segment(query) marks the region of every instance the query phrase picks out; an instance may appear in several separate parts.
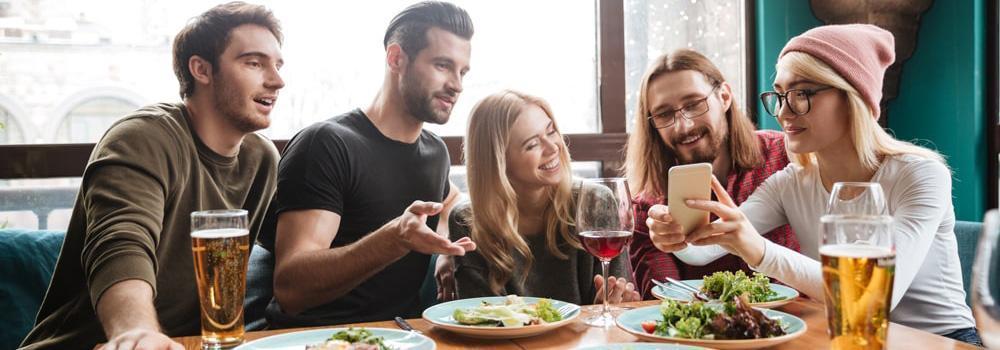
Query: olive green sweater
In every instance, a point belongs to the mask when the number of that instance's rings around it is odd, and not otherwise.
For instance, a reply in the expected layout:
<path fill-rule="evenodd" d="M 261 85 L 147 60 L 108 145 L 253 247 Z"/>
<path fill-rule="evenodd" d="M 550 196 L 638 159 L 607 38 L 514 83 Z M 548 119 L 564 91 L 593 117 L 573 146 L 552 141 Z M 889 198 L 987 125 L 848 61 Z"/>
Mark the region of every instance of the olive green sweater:
<path fill-rule="evenodd" d="M 95 312 L 97 301 L 109 287 L 120 281 L 136 278 L 147 282 L 154 288 L 154 303 L 162 330 L 167 336 L 187 336 L 200 334 L 199 306 L 191 252 L 190 213 L 199 210 L 240 208 L 248 210 L 251 240 L 255 239 L 275 188 L 275 177 L 278 154 L 272 143 L 260 135 L 250 134 L 245 137 L 237 155 L 232 157 L 221 156 L 205 146 L 193 131 L 185 106 L 178 103 L 152 105 L 140 109 L 116 122 L 96 145 L 87 164 L 67 232 L 52 279 L 33 328 L 21 346 L 31 349 L 90 349 L 107 339 Z"/>

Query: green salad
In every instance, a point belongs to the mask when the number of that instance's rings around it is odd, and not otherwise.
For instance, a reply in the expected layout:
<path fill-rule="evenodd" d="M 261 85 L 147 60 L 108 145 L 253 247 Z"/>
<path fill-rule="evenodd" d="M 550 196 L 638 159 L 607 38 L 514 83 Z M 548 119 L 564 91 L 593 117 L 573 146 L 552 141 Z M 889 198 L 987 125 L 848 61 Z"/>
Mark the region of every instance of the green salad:
<path fill-rule="evenodd" d="M 773 291 L 770 286 L 770 281 L 768 277 L 762 274 L 754 272 L 753 277 L 748 277 L 742 270 L 735 273 L 728 271 L 722 271 L 703 278 L 703 282 L 702 291 L 710 297 L 716 299 L 727 301 L 731 300 L 735 297 L 746 294 L 750 303 L 758 303 L 772 301 L 780 299 L 777 292 Z"/>
<path fill-rule="evenodd" d="M 679 302 L 674 300 L 664 300 L 660 307 L 661 319 L 642 322 L 641 326 L 645 332 L 657 335 L 678 338 L 716 340 L 739 339 L 754 339 L 780 336 L 785 334 L 781 322 L 776 319 L 770 319 L 759 310 L 751 308 L 744 295 L 725 302 L 723 308 L 713 307 L 699 301 L 688 303 Z"/>
<path fill-rule="evenodd" d="M 663 316 L 662 321 L 656 323 L 655 334 L 673 337 L 695 339 L 701 339 L 706 337 L 710 333 L 707 328 L 710 322 L 715 318 L 718 313 L 717 311 L 700 302 L 686 303 L 682 303 L 672 300 L 666 300 L 661 305 L 660 309 Z"/>
<path fill-rule="evenodd" d="M 394 348 L 387 346 L 381 336 L 376 336 L 369 330 L 362 328 L 355 328 L 351 327 L 346 330 L 336 332 L 323 343 L 310 345 L 305 346 L 307 350 L 352 349 L 375 350 L 394 350 Z"/>
<path fill-rule="evenodd" d="M 521 298 L 515 295 L 506 296 L 504 304 L 491 304 L 484 301 L 480 306 L 464 309 L 458 308 L 453 312 L 453 317 L 459 324 L 468 325 L 502 327 L 516 327 L 554 322 L 562 320 L 562 316 L 552 305 L 551 301 L 547 299 L 539 299 L 535 304 L 528 304 Z"/>

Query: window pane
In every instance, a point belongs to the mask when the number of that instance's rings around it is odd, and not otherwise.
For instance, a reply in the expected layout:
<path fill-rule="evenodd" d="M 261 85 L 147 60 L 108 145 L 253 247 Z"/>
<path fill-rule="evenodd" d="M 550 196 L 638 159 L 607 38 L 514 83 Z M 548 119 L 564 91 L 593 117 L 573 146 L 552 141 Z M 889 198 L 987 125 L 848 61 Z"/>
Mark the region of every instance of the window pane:
<path fill-rule="evenodd" d="M 73 143 L 96 142 L 114 121 L 139 107 L 124 100 L 111 97 L 99 97 L 84 102 L 75 107 L 64 116 L 55 139 L 56 143 Z"/>
<path fill-rule="evenodd" d="M 0 180 L 0 228 L 44 229 L 65 230 L 68 226 L 72 208 L 80 185 L 80 178 L 56 178 L 52 179 L 6 180 Z"/>
<path fill-rule="evenodd" d="M 0 106 L 0 144 L 17 143 L 22 143 L 24 138 L 17 123 L 15 123 L 16 117 L 6 109 Z"/>
<path fill-rule="evenodd" d="M 0 82 L 0 110 L 24 112 L 0 117 L 0 122 L 15 126 L 0 133 L 0 143 L 95 142 L 110 123 L 137 106 L 179 99 L 171 64 L 171 41 L 188 19 L 223 1 L 177 0 L 156 0 L 113 2 L 97 0 L 36 0 L 28 1 L 0 1 Z M 455 0 L 472 15 L 477 30 L 473 40 L 472 68 L 464 82 L 464 90 L 447 125 L 428 127 L 442 135 L 463 135 L 467 116 L 474 103 L 486 95 L 508 87 L 541 96 L 551 103 L 565 133 L 597 132 L 596 55 L 596 8 L 594 2 L 571 2 L 516 0 L 500 2 Z M 414 0 L 300 2 L 302 1 L 259 1 L 271 8 L 282 22 L 285 36 L 283 51 L 287 65 L 281 70 L 286 83 L 272 116 L 272 127 L 263 133 L 273 138 L 287 138 L 308 124 L 369 104 L 383 81 L 384 64 L 383 35 L 390 18 Z"/>
<path fill-rule="evenodd" d="M 631 131 L 635 115 L 640 81 L 650 62 L 662 54 L 681 48 L 693 49 L 705 55 L 719 68 L 734 90 L 734 96 L 745 96 L 745 69 L 744 28 L 745 12 L 743 0 L 625 0 L 625 38 L 627 126 Z M 740 97 L 735 100 L 742 104 L 744 99 Z"/>

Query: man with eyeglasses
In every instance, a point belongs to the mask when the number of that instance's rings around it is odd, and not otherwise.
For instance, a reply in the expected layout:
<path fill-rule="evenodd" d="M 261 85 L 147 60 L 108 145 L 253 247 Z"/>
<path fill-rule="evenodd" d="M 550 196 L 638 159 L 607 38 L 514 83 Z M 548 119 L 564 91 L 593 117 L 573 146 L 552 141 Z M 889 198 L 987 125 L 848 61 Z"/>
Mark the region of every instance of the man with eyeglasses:
<path fill-rule="evenodd" d="M 678 279 L 698 279 L 718 271 L 743 271 L 749 274 L 753 271 L 738 257 L 731 254 L 711 262 L 685 255 L 685 241 L 667 243 L 672 247 L 656 247 L 649 237 L 649 225 L 675 225 L 665 213 L 650 209 L 654 204 L 666 204 L 667 174 L 671 166 L 706 162 L 713 164 L 713 172 L 737 204 L 747 199 L 764 180 L 788 164 L 782 133 L 768 130 L 755 131 L 755 127 L 735 102 L 731 87 L 714 64 L 698 52 L 683 49 L 659 56 L 641 80 L 635 127 L 629 139 L 624 170 L 635 193 L 636 217 L 635 234 L 630 249 L 630 257 L 635 270 L 636 281 L 646 299 L 652 298 L 652 279 L 662 280 L 666 277 Z M 766 238 L 794 250 L 799 248 L 795 233 L 786 225 L 767 233 Z"/>

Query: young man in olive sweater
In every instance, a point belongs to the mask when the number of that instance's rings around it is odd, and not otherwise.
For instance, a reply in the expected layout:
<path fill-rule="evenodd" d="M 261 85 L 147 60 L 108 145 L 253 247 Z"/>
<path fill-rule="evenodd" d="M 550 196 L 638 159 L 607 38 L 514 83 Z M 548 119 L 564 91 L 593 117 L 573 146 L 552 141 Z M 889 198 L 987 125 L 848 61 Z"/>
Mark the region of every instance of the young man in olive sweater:
<path fill-rule="evenodd" d="M 199 305 L 191 250 L 190 213 L 197 210 L 236 208 L 248 209 L 251 239 L 255 239 L 274 189 L 278 154 L 271 141 L 253 132 L 268 127 L 271 109 L 284 83 L 277 70 L 282 66 L 280 26 L 270 11 L 261 6 L 235 2 L 216 6 L 193 20 L 174 38 L 174 69 L 179 81 L 183 103 L 165 103 L 143 107 L 115 123 L 96 146 L 84 172 L 82 184 L 53 278 L 32 330 L 21 346 L 28 349 L 89 349 L 104 341 L 109 349 L 183 349 L 168 337 L 196 335 L 200 330 Z"/>

